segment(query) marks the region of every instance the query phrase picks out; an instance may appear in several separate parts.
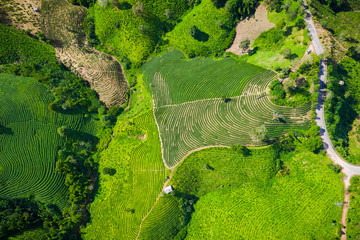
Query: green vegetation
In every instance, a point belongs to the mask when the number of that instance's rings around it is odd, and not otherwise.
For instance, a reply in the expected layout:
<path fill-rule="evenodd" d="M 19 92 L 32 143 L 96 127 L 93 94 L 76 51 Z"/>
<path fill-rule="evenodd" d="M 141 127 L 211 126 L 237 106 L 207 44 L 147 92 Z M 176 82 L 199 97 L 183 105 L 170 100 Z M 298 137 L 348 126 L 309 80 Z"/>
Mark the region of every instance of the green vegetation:
<path fill-rule="evenodd" d="M 284 10 L 280 12 L 273 11 L 268 13 L 269 20 L 274 23 L 276 27 L 264 32 L 256 39 L 252 45 L 252 51 L 247 55 L 242 56 L 241 59 L 245 60 L 250 63 L 273 69 L 279 68 L 294 67 L 297 65 L 304 54 L 310 40 L 308 33 L 305 27 L 303 16 L 303 9 L 300 4 L 302 2 L 288 1 L 284 4 L 280 1 L 272 1 L 281 5 Z M 288 53 L 284 57 L 284 49 Z M 278 9 L 274 6 L 269 9 Z"/>
<path fill-rule="evenodd" d="M 148 212 L 154 203 L 158 195 L 162 190 L 162 186 L 166 179 L 167 172 L 162 162 L 159 135 L 153 117 L 151 99 L 150 95 L 143 86 L 140 76 L 135 87 L 139 90 L 132 97 L 130 110 L 125 112 L 119 116 L 116 124 L 113 130 L 114 134 L 108 148 L 99 155 L 99 184 L 95 201 L 91 204 L 90 211 L 92 220 L 83 231 L 83 239 L 134 239 L 139 231 L 139 226 L 142 219 Z M 104 173 L 106 168 L 116 169 L 116 173 L 113 175 Z"/>
<path fill-rule="evenodd" d="M 1 198 L 20 198 L 30 194 L 34 195 L 36 201 L 48 203 L 53 205 L 45 205 L 43 210 L 28 210 L 34 212 L 34 217 L 42 220 L 32 221 L 30 217 L 27 221 L 35 225 L 44 221 L 49 222 L 49 225 L 45 227 L 50 235 L 54 237 L 65 237 L 79 221 L 83 214 L 74 212 L 79 208 L 71 204 L 80 204 L 88 193 L 84 189 L 89 178 L 85 174 L 80 182 L 71 176 L 75 174 L 80 175 L 85 169 L 79 154 L 69 151 L 78 162 L 72 165 L 81 167 L 80 172 L 67 174 L 66 178 L 55 171 L 55 163 L 58 158 L 57 150 L 62 147 L 65 141 L 57 133 L 57 128 L 66 125 L 70 130 L 78 135 L 86 134 L 87 138 L 83 146 L 90 147 L 88 143 L 90 134 L 96 133 L 95 122 L 85 118 L 83 114 L 60 114 L 52 112 L 48 109 L 48 104 L 55 99 L 50 91 L 42 84 L 31 78 L 27 78 L 6 74 L 0 74 L 1 103 L 0 110 L 0 122 L 5 130 L 0 136 L 1 149 L 0 164 L 2 171 L 0 177 L 0 192 Z M 58 217 L 45 219 L 45 213 L 49 207 L 63 210 L 65 217 L 71 216 L 69 222 L 64 225 L 61 212 L 53 209 L 53 213 Z M 81 148 L 75 140 L 67 135 L 67 143 Z M 6 220 L 4 224 L 13 224 Z M 18 226 L 14 229 L 22 230 Z M 84 139 L 78 137 L 79 141 Z M 32 203 L 37 205 L 40 203 Z"/>
<path fill-rule="evenodd" d="M 354 121 L 357 116 L 360 109 L 360 97 L 358 77 L 360 73 L 360 63 L 351 58 L 345 58 L 334 68 L 329 68 L 330 83 L 328 85 L 329 92 L 326 99 L 325 111 L 328 131 L 338 152 L 347 160 L 355 164 L 359 164 L 360 162 L 356 154 L 351 154 L 349 151 L 349 138 L 348 134 Z M 355 135 L 353 139 L 354 141 L 357 137 Z M 351 148 L 355 148 L 353 144 Z M 355 144 L 357 143 L 351 142 Z"/>
<path fill-rule="evenodd" d="M 169 239 L 173 239 L 177 235 L 181 228 L 185 224 L 185 220 L 183 212 L 181 208 L 181 204 L 177 198 L 172 195 L 166 195 L 159 198 L 159 201 L 155 205 L 153 209 L 149 215 L 144 221 L 141 227 L 141 231 L 138 239 L 160 239 L 164 240 Z"/>
<path fill-rule="evenodd" d="M 174 193 L 162 196 L 144 222 L 147 226 L 142 228 L 140 237 L 155 236 L 161 239 L 191 239 L 250 239 L 259 237 L 263 239 L 278 239 L 285 236 L 289 239 L 302 239 L 315 238 L 334 239 L 339 236 L 343 188 L 340 174 L 328 166 L 332 163 L 327 157 L 309 152 L 304 144 L 313 138 L 321 141 L 318 135 L 310 136 L 306 134 L 291 133 L 278 143 L 265 148 L 251 149 L 239 146 L 234 146 L 230 149 L 222 148 L 214 148 L 202 150 L 191 154 L 175 169 L 173 176 L 168 184 L 174 186 Z M 167 223 L 172 223 L 169 228 L 165 228 Z M 178 202 L 176 208 L 174 196 Z M 164 230 L 164 235 L 159 234 Z M 179 208 L 182 214 L 179 216 Z M 309 219 L 309 222 L 302 219 Z"/>
<path fill-rule="evenodd" d="M 357 46 L 360 41 L 360 32 L 359 28 L 353 28 L 360 25 L 360 12 L 358 12 L 360 4 L 360 0 L 342 1 L 332 1 L 326 0 L 322 1 L 316 0 L 310 1 L 311 10 L 314 15 L 324 28 L 330 31 L 337 40 L 346 47 Z M 351 19 L 351 24 L 349 24 L 349 19 Z"/>
<path fill-rule="evenodd" d="M 168 105 L 177 104 L 204 99 L 219 98 L 223 96 L 230 97 L 240 96 L 245 85 L 251 79 L 256 79 L 265 76 L 273 77 L 272 71 L 265 71 L 263 68 L 250 64 L 239 62 L 232 58 L 228 57 L 217 60 L 213 60 L 209 58 L 195 58 L 188 61 L 182 53 L 175 50 L 164 54 L 149 61 L 142 67 L 147 83 L 152 91 L 156 107 Z"/>
<path fill-rule="evenodd" d="M 169 46 L 179 48 L 191 57 L 200 55 L 203 56 L 208 56 L 209 54 L 216 53 L 220 54 L 222 52 L 231 45 L 235 34 L 234 27 L 235 25 L 234 16 L 228 12 L 225 8 L 216 8 L 211 0 L 203 0 L 199 5 L 194 7 L 188 14 L 183 17 L 181 22 L 170 32 L 166 34 L 166 38 L 169 42 Z M 190 29 L 194 27 L 195 26 L 197 30 L 195 35 L 193 36 L 189 33 Z M 208 15 L 210 11 L 212 15 Z"/>
<path fill-rule="evenodd" d="M 54 49 L 48 45 L 25 35 L 7 26 L 0 24 L 0 65 L 0 72 L 10 73 L 16 75 L 32 77 L 44 84 L 50 87 L 55 98 L 49 106 L 51 110 L 58 112 L 67 112 L 76 111 L 87 107 L 89 111 L 95 111 L 100 106 L 99 101 L 94 91 L 89 88 L 85 81 L 67 71 L 64 67 L 60 65 L 57 61 Z"/>
<path fill-rule="evenodd" d="M 187 239 L 251 239 L 255 238 L 268 239 L 277 239 L 281 238 L 292 239 L 333 239 L 339 236 L 340 224 L 343 189 L 341 181 L 341 175 L 337 175 L 326 166 L 330 161 L 327 157 L 306 152 L 291 155 L 284 164 L 288 173 L 281 177 L 281 170 L 275 178 L 266 185 L 256 184 L 256 181 L 249 181 L 245 184 L 237 188 L 230 188 L 222 190 L 213 191 L 200 198 L 195 205 L 195 211 L 189 224 L 188 229 Z"/>
<path fill-rule="evenodd" d="M 179 166 L 175 171 L 170 183 L 175 189 L 177 193 L 186 196 L 195 196 L 199 198 L 213 191 L 231 187 L 232 188 L 240 187 L 247 182 L 256 182 L 260 184 L 265 184 L 273 177 L 279 169 L 280 163 L 277 158 L 278 158 L 275 147 L 268 147 L 260 149 L 249 149 L 247 154 L 239 153 L 233 149 L 219 148 L 213 148 L 196 152 L 192 154 L 183 162 Z"/>
<path fill-rule="evenodd" d="M 358 176 L 354 176 L 356 177 L 351 178 L 351 184 L 349 188 L 350 198 L 349 208 L 347 218 L 347 238 L 351 239 L 355 239 L 359 238 L 360 234 L 359 222 L 360 220 L 360 189 L 360 177 Z"/>
<path fill-rule="evenodd" d="M 88 18 L 93 18 L 95 21 L 95 30 L 96 34 L 102 43 L 114 49 L 116 55 L 129 58 L 136 66 L 153 52 L 157 44 L 161 44 L 161 36 L 166 32 L 172 29 L 186 11 L 192 7 L 194 1 L 182 0 L 170 0 L 166 1 L 160 0 L 152 1 L 148 0 L 142 1 L 144 8 L 144 14 L 140 16 L 136 16 L 133 11 L 139 1 L 136 0 L 122 1 L 120 5 L 110 3 L 102 5 L 100 0 L 94 7 L 88 9 Z"/>
<path fill-rule="evenodd" d="M 285 108 L 272 104 L 266 94 L 266 89 L 274 76 L 274 72 L 228 58 L 216 60 L 198 58 L 188 61 L 184 60 L 181 53 L 173 51 L 151 61 L 143 67 L 153 94 L 155 107 L 154 111 L 157 123 L 159 126 L 162 142 L 164 162 L 171 167 L 175 165 L 190 152 L 196 149 L 209 146 L 227 146 L 231 144 L 237 145 L 264 144 L 256 139 L 252 141 L 250 137 L 251 131 L 261 126 L 265 125 L 267 132 L 266 140 L 277 137 L 291 129 L 302 129 L 307 127 L 306 113 L 310 110 L 310 103 L 294 108 Z M 282 121 L 272 121 L 272 111 L 278 112 L 285 117 Z"/>

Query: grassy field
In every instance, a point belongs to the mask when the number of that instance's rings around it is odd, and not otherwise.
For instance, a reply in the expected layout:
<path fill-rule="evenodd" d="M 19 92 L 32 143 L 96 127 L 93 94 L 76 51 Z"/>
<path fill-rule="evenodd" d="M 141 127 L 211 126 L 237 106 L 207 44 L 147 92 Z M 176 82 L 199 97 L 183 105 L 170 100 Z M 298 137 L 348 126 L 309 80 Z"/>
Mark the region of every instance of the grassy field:
<path fill-rule="evenodd" d="M 0 196 L 4 198 L 11 198 L 20 197 L 29 194 L 34 194 L 37 200 L 49 201 L 57 205 L 61 208 L 68 204 L 66 201 L 67 189 L 64 184 L 64 177 L 55 172 L 55 162 L 58 149 L 64 142 L 57 133 L 57 128 L 64 125 L 73 130 L 90 132 L 95 131 L 93 125 L 85 118 L 80 114 L 74 114 L 68 115 L 56 114 L 48 109 L 48 104 L 53 100 L 53 96 L 47 88 L 32 78 L 26 78 L 5 74 L 0 74 L 0 122 L 2 129 L 0 136 L 0 165 L 1 169 L 0 178 Z"/>
<path fill-rule="evenodd" d="M 203 0 L 199 5 L 194 7 L 171 32 L 167 33 L 165 37 L 169 42 L 169 46 L 181 49 L 181 50 L 190 55 L 197 55 L 206 56 L 210 53 L 214 53 L 223 51 L 229 47 L 233 40 L 235 32 L 234 28 L 235 24 L 233 17 L 225 8 L 216 8 L 211 0 Z M 190 28 L 196 26 L 201 32 L 199 39 L 196 39 L 189 34 Z"/>
<path fill-rule="evenodd" d="M 286 164 L 289 170 L 288 175 L 271 180 L 267 186 L 255 184 L 250 181 L 239 187 L 213 191 L 200 198 L 195 205 L 195 210 L 188 228 L 187 239 L 307 239 L 334 239 L 339 236 L 338 232 L 342 209 L 343 193 L 343 188 L 341 180 L 341 175 L 337 175 L 326 166 L 331 162 L 327 157 L 305 152 L 293 156 Z"/>
<path fill-rule="evenodd" d="M 286 31 L 283 30 L 278 27 L 282 21 L 287 21 L 285 11 L 278 13 L 274 11 L 267 14 L 270 22 L 274 23 L 277 27 L 264 32 L 255 40 L 251 47 L 255 50 L 253 54 L 245 55 L 240 58 L 250 63 L 260 66 L 275 69 L 278 67 L 284 68 L 285 67 L 295 67 L 299 63 L 305 52 L 311 39 L 307 34 L 307 30 L 296 28 L 294 22 L 290 22 Z M 285 48 L 290 48 L 292 55 L 291 59 L 285 59 L 282 53 Z"/>
<path fill-rule="evenodd" d="M 189 61 L 181 60 L 181 53 L 174 51 L 164 55 L 163 59 L 155 59 L 144 66 L 145 73 L 149 86 L 151 86 L 155 105 L 154 112 L 161 136 L 163 151 L 163 157 L 168 166 L 172 167 L 193 150 L 208 146 L 227 146 L 231 144 L 238 145 L 264 144 L 260 142 L 254 144 L 249 135 L 251 131 L 263 125 L 268 129 L 267 138 L 277 137 L 291 129 L 307 127 L 307 120 L 305 116 L 311 107 L 310 103 L 294 108 L 277 106 L 271 103 L 268 97 L 256 98 L 266 94 L 266 89 L 274 77 L 274 72 L 228 58 L 222 60 L 194 59 Z M 284 116 L 284 122 L 272 121 L 274 111 Z M 179 65 L 179 69 L 170 74 L 171 69 L 177 69 Z M 222 99 L 224 95 L 228 100 Z"/>
<path fill-rule="evenodd" d="M 162 190 L 163 183 L 166 181 L 166 177 L 169 173 L 165 168 L 161 158 L 161 153 L 159 135 L 153 117 L 151 101 L 151 96 L 142 85 L 140 76 L 136 87 L 138 90 L 133 96 L 131 100 L 131 110 L 119 116 L 116 126 L 113 128 L 114 134 L 108 149 L 101 153 L 99 164 L 99 170 L 102 174 L 105 167 L 116 169 L 115 176 L 100 174 L 98 190 L 95 199 L 90 208 L 91 222 L 83 231 L 83 239 L 134 239 L 137 235 L 142 218 L 146 215 L 154 203 L 158 195 Z"/>

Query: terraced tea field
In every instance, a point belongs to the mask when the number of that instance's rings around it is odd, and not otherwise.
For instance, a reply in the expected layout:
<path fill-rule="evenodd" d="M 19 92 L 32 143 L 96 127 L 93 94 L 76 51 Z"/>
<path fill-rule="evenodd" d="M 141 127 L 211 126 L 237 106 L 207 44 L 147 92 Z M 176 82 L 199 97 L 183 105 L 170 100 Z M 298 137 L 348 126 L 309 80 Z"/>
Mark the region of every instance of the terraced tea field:
<path fill-rule="evenodd" d="M 214 146 L 245 145 L 261 144 L 265 142 L 252 142 L 250 132 L 261 126 L 265 125 L 267 132 L 266 138 L 269 139 L 281 136 L 285 132 L 292 129 L 303 129 L 308 127 L 307 113 L 312 109 L 310 103 L 294 108 L 278 106 L 273 104 L 266 95 L 267 87 L 276 75 L 272 72 L 250 64 L 239 62 L 231 58 L 227 58 L 220 60 L 201 59 L 187 60 L 183 59 L 183 55 L 177 51 L 173 51 L 151 61 L 145 65 L 143 69 L 154 98 L 154 113 L 160 133 L 162 143 L 163 159 L 168 168 L 172 168 L 191 152 L 198 149 Z M 283 116 L 283 121 L 273 121 L 273 111 Z"/>
<path fill-rule="evenodd" d="M 86 7 L 75 6 L 64 0 L 44 0 L 42 3 L 41 28 L 44 34 L 48 39 L 53 40 L 53 45 L 60 61 L 72 71 L 87 81 L 90 85 L 99 95 L 99 99 L 109 107 L 126 103 L 127 97 L 128 83 L 123 72 L 122 66 L 115 58 L 99 51 L 85 44 L 85 36 L 82 25 L 83 21 L 86 16 Z"/>
<path fill-rule="evenodd" d="M 53 99 L 52 95 L 46 87 L 31 78 L 26 78 L 5 74 L 0 74 L 0 127 L 2 127 L 0 134 L 0 196 L 6 198 L 11 198 L 20 197 L 29 194 L 34 194 L 37 200 L 49 201 L 61 207 L 66 205 L 67 188 L 64 184 L 64 177 L 55 172 L 55 164 L 58 148 L 63 142 L 63 141 L 57 133 L 57 128 L 64 125 L 74 130 L 95 129 L 90 123 L 86 124 L 86 119 L 81 115 L 70 114 L 66 115 L 62 114 L 56 114 L 49 111 L 48 105 Z"/>
<path fill-rule="evenodd" d="M 92 204 L 90 210 L 92 221 L 87 225 L 83 239 L 135 239 L 139 231 L 139 227 L 143 217 L 149 212 L 162 188 L 168 172 L 165 168 L 161 159 L 161 151 L 159 137 L 153 117 L 152 110 L 147 110 L 146 112 L 135 117 L 131 118 L 128 112 L 120 116 L 114 129 L 114 136 L 107 150 L 103 151 L 100 157 L 100 167 L 99 190 L 95 200 Z M 113 176 L 102 174 L 105 166 L 116 170 L 116 174 Z"/>

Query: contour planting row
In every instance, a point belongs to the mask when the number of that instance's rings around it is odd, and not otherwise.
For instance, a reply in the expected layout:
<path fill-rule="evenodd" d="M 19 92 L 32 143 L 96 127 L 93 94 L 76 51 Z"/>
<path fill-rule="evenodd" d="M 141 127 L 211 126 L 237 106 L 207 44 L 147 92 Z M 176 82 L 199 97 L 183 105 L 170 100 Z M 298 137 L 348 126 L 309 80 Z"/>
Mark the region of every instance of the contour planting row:
<path fill-rule="evenodd" d="M 254 99 L 250 101 L 251 97 L 242 96 L 234 98 L 226 104 L 222 99 L 207 100 L 154 109 L 156 118 L 158 123 L 162 139 L 164 159 L 169 166 L 173 166 L 191 151 L 199 148 L 209 146 L 237 144 L 245 145 L 258 144 L 262 144 L 261 142 L 255 143 L 251 140 L 250 132 L 260 126 L 265 125 L 267 129 L 267 138 L 278 137 L 286 131 L 292 129 L 305 128 L 307 125 L 304 119 L 293 119 L 292 116 L 304 116 L 310 109 L 311 105 L 307 104 L 298 108 L 283 108 L 274 106 L 268 98 Z M 274 110 L 283 115 L 284 122 L 272 121 Z"/>
<path fill-rule="evenodd" d="M 64 0 L 41 0 L 41 29 L 45 36 L 49 39 L 54 40 L 54 45 L 67 46 L 71 46 L 72 41 L 77 37 L 83 38 L 86 36 L 83 34 L 78 34 L 82 32 L 82 26 L 83 20 L 87 12 L 85 7 L 75 6 Z"/>
<path fill-rule="evenodd" d="M 238 61 L 229 57 L 219 60 L 214 60 L 206 58 L 197 58 L 190 60 L 182 59 L 182 55 L 177 51 L 172 51 L 152 60 L 143 67 L 148 84 L 152 90 L 155 104 L 156 107 L 172 104 L 176 104 L 204 99 L 239 96 L 247 82 L 251 79 L 256 79 L 260 73 L 264 73 L 273 77 L 275 74 L 271 71 L 253 65 Z M 160 89 L 166 85 L 167 91 Z"/>
<path fill-rule="evenodd" d="M 114 167 L 117 171 L 114 176 L 104 176 L 100 183 L 103 186 L 101 194 L 107 195 L 106 197 L 94 202 L 91 207 L 90 212 L 93 217 L 92 223 L 87 226 L 84 239 L 135 239 L 138 233 L 141 221 L 145 215 L 149 212 L 162 188 L 164 181 L 166 181 L 166 171 L 162 161 L 159 137 L 156 126 L 154 122 L 152 110 L 150 110 L 132 120 L 126 117 L 119 119 L 117 124 L 114 129 L 114 137 L 107 150 L 103 152 L 100 166 Z"/>
<path fill-rule="evenodd" d="M 48 105 L 53 99 L 52 95 L 46 87 L 34 79 L 5 74 L 0 74 L 0 118 L 0 125 L 3 129 L 0 133 L 0 196 L 12 198 L 20 197 L 30 194 L 34 194 L 37 199 L 48 201 L 57 205 L 62 208 L 66 205 L 67 188 L 64 184 L 64 177 L 55 172 L 55 167 L 57 152 L 62 145 L 64 140 L 58 135 L 57 130 L 59 127 L 64 125 L 73 130 L 80 131 L 93 132 L 94 128 L 90 119 L 86 119 L 80 114 L 60 114 L 49 111 Z"/>
<path fill-rule="evenodd" d="M 123 73 L 121 65 L 109 56 L 91 49 L 87 51 L 83 51 L 76 47 L 71 47 L 67 48 L 57 49 L 58 55 L 60 55 L 60 60 L 74 71 L 81 77 L 90 83 L 91 88 L 95 90 L 99 95 L 100 100 L 105 103 L 109 107 L 115 105 L 121 105 L 125 103 L 127 99 L 128 84 Z"/>
<path fill-rule="evenodd" d="M 293 129 L 306 128 L 307 124 L 306 115 L 311 107 L 310 103 L 294 108 L 279 106 L 272 104 L 268 97 L 263 96 L 266 92 L 266 88 L 273 78 L 273 74 L 269 72 L 265 71 L 249 81 L 243 90 L 241 96 L 231 98 L 226 101 L 218 98 L 216 99 L 202 100 L 170 106 L 154 108 L 155 116 L 160 130 L 163 147 L 163 157 L 169 166 L 173 166 L 191 151 L 202 147 L 211 146 L 237 144 L 245 145 L 262 144 L 261 142 L 253 142 L 250 136 L 250 132 L 263 125 L 267 127 L 267 133 L 266 138 L 271 138 L 280 136 L 286 131 Z M 274 111 L 282 116 L 282 122 L 272 120 Z"/>
<path fill-rule="evenodd" d="M 0 166 L 4 169 L 0 175 L 0 196 L 6 198 L 11 198 L 24 196 L 28 194 L 35 194 L 37 199 L 51 202 L 56 204 L 60 207 L 64 207 L 66 202 L 65 199 L 67 189 L 64 184 L 64 177 L 56 173 L 54 161 L 57 154 L 57 149 L 53 146 L 59 146 L 62 142 L 56 134 L 56 127 L 32 122 L 22 122 L 8 125 L 13 132 L 13 136 L 4 136 L 0 135 L 0 148 L 1 152 L 0 159 Z"/>
<path fill-rule="evenodd" d="M 181 226 L 184 217 L 181 212 L 179 207 L 179 203 L 178 199 L 173 196 L 166 195 L 161 197 L 154 207 L 151 213 L 147 217 L 144 221 L 142 225 L 140 235 L 138 239 L 155 239 L 164 240 L 171 239 L 175 236 L 178 231 L 179 226 Z"/>

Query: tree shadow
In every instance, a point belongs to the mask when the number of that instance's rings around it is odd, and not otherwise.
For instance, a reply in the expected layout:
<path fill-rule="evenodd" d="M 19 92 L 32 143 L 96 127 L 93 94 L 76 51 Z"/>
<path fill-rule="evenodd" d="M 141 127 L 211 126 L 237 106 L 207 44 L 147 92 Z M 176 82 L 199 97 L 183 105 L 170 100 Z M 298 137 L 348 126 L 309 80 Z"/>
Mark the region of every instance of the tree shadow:
<path fill-rule="evenodd" d="M 291 60 L 295 59 L 299 56 L 296 54 L 291 54 L 289 58 Z"/>
<path fill-rule="evenodd" d="M 223 101 L 226 103 L 230 102 L 232 99 L 231 98 L 227 98 Z"/>
<path fill-rule="evenodd" d="M 12 129 L 4 126 L 0 125 L 0 134 L 9 135 L 13 135 L 14 133 Z"/>
<path fill-rule="evenodd" d="M 130 3 L 126 2 L 122 2 L 120 3 L 119 3 L 117 7 L 121 10 L 127 10 L 132 8 L 132 5 Z"/>
<path fill-rule="evenodd" d="M 286 37 L 291 35 L 293 30 L 293 26 L 289 26 L 291 27 L 287 27 L 285 33 L 284 31 L 283 36 L 285 36 Z"/>
<path fill-rule="evenodd" d="M 256 53 L 259 49 L 259 47 L 257 47 L 253 48 L 253 49 L 248 51 L 248 55 L 251 56 L 255 54 L 256 54 Z"/>
<path fill-rule="evenodd" d="M 195 39 L 201 42 L 207 42 L 209 38 L 209 35 L 206 33 L 200 30 L 197 30 L 196 35 L 195 33 L 194 39 Z"/>

